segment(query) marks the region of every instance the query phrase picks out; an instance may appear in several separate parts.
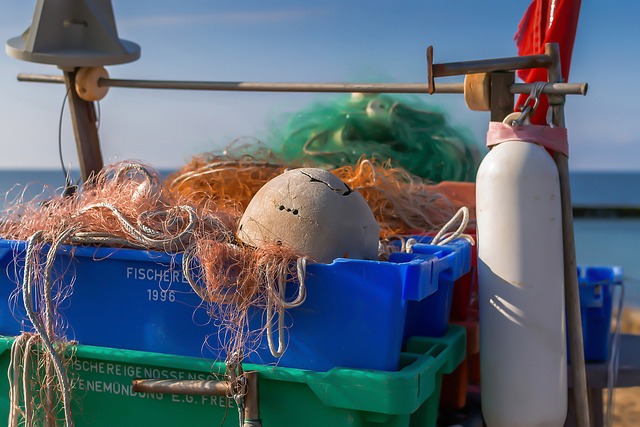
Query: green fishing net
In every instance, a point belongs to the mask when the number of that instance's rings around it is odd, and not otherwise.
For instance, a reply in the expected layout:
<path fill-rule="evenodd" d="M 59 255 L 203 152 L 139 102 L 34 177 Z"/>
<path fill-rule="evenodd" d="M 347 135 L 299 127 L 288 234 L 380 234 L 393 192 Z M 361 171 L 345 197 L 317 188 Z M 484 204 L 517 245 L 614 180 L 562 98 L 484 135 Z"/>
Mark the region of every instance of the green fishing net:
<path fill-rule="evenodd" d="M 331 103 L 317 103 L 292 115 L 288 123 L 272 132 L 273 141 L 269 143 L 275 155 L 290 163 L 329 168 L 355 164 L 362 155 L 390 161 L 396 167 L 401 167 L 414 174 L 435 182 L 446 181 L 474 181 L 481 156 L 479 148 L 466 131 L 448 125 L 445 114 L 425 104 L 417 98 L 383 95 L 354 94 L 339 97 Z"/>

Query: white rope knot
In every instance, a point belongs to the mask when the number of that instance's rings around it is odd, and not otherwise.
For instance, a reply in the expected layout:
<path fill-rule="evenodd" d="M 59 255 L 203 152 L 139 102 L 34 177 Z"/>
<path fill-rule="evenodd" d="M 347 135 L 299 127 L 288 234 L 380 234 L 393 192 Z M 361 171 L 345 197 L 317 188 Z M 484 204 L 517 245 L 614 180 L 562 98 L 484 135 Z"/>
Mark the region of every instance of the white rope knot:
<path fill-rule="evenodd" d="M 432 240 L 431 245 L 444 245 L 458 238 L 464 238 L 469 241 L 472 245 L 476 243 L 472 236 L 463 233 L 466 228 L 467 228 L 469 220 L 469 210 L 466 206 L 462 206 L 456 213 L 441 229 Z M 461 222 L 458 228 L 453 232 L 447 232 L 460 217 L 462 216 Z"/>

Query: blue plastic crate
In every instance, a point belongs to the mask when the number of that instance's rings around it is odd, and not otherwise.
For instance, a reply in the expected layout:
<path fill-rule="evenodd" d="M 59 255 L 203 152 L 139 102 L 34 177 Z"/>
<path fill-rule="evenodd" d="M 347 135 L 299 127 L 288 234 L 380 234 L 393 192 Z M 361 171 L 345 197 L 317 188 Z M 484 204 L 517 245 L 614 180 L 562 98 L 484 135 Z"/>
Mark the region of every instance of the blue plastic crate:
<path fill-rule="evenodd" d="M 437 290 L 430 296 L 420 300 L 408 302 L 407 319 L 405 323 L 404 341 L 412 336 L 437 337 L 444 336 L 448 328 L 454 286 L 454 282 L 470 271 L 472 259 L 472 246 L 466 239 L 457 239 L 443 246 L 431 245 L 432 237 L 424 236 L 412 236 L 419 242 L 412 246 L 413 255 L 436 256 L 442 260 L 433 271 L 432 281 L 438 283 Z"/>
<path fill-rule="evenodd" d="M 578 267 L 578 276 L 581 311 L 585 361 L 594 362 L 606 361 L 609 355 L 611 331 L 612 310 L 614 287 L 622 283 L 622 267 Z"/>
<path fill-rule="evenodd" d="M 307 266 L 307 299 L 301 306 L 286 311 L 286 351 L 279 360 L 269 353 L 266 337 L 258 342 L 256 351 L 248 354 L 249 363 L 277 363 L 281 366 L 325 371 L 337 366 L 365 369 L 397 370 L 409 302 L 422 300 L 437 291 L 439 273 L 455 264 L 454 251 L 443 250 L 434 254 L 393 254 L 388 262 L 338 259 L 331 264 L 315 264 Z M 209 308 L 192 290 L 181 272 L 182 256 L 151 251 L 73 246 L 62 246 L 56 257 L 55 269 L 64 279 L 58 284 L 69 295 L 58 307 L 64 321 L 69 325 L 67 335 L 82 344 L 218 359 L 225 357 L 218 344 L 218 328 L 206 313 Z M 31 328 L 18 293 L 24 269 L 25 242 L 0 240 L 0 302 L 0 334 L 15 335 Z M 261 329 L 264 313 L 258 312 L 253 315 L 251 329 Z"/>

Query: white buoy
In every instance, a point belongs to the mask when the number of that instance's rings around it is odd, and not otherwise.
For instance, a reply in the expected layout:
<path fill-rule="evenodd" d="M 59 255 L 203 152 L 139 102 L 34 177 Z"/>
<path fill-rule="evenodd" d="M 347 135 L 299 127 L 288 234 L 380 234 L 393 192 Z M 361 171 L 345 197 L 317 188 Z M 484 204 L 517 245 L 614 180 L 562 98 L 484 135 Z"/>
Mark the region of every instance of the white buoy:
<path fill-rule="evenodd" d="M 479 168 L 476 185 L 480 325 L 481 347 L 481 395 L 483 416 L 488 427 L 562 427 L 565 421 L 567 410 L 567 365 L 561 204 L 558 171 L 549 153 L 540 145 L 520 140 L 511 140 L 496 145 L 484 158 Z"/>
<path fill-rule="evenodd" d="M 350 188 L 339 178 L 328 171 L 317 168 L 300 168 L 287 171 L 267 182 L 254 196 L 248 205 L 240 221 L 237 235 L 240 240 L 246 244 L 257 247 L 267 244 L 277 244 L 287 247 L 300 256 L 306 257 L 315 262 L 328 263 L 339 257 L 348 258 L 374 260 L 378 259 L 379 228 L 374 215 L 363 196 Z"/>

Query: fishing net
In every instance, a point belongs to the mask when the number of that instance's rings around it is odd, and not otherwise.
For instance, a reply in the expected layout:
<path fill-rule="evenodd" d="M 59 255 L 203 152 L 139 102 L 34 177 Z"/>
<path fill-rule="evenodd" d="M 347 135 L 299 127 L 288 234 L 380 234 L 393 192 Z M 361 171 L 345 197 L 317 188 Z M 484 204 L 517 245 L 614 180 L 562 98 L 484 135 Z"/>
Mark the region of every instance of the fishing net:
<path fill-rule="evenodd" d="M 199 204 L 206 202 L 211 202 L 243 212 L 255 194 L 265 183 L 279 175 L 287 169 L 281 160 L 275 157 L 269 149 L 258 142 L 251 143 L 235 141 L 222 154 L 204 153 L 193 157 L 190 162 L 168 177 L 167 185 L 170 190 L 186 197 L 194 203 Z"/>
<path fill-rule="evenodd" d="M 271 354 L 279 358 L 286 349 L 285 310 L 299 306 L 305 302 L 306 259 L 284 246 L 265 244 L 258 248 L 248 246 L 237 240 L 235 233 L 244 209 L 261 186 L 290 167 L 267 150 L 244 147 L 239 151 L 198 156 L 165 182 L 152 167 L 136 162 L 123 162 L 108 166 L 81 186 L 72 196 L 57 195 L 13 203 L 6 208 L 0 224 L 1 238 L 27 241 L 23 282 L 10 300 L 24 305 L 36 333 L 21 335 L 12 351 L 11 425 L 18 425 L 46 414 L 50 417 L 64 417 L 67 427 L 73 426 L 69 401 L 72 385 L 67 373 L 69 359 L 66 327 L 57 309 L 73 292 L 74 280 L 63 280 L 62 276 L 73 272 L 57 271 L 53 266 L 59 247 L 64 244 L 138 248 L 161 251 L 182 257 L 182 270 L 190 286 L 201 298 L 218 332 L 215 340 L 204 343 L 235 363 L 257 348 L 265 335 Z M 381 226 L 383 241 L 410 232 L 436 230 L 452 216 L 454 209 L 449 200 L 432 189 L 428 180 L 416 176 L 387 160 L 361 157 L 354 165 L 335 168 L 332 172 L 365 197 Z M 256 310 L 264 314 L 262 327 L 251 329 L 249 320 Z M 288 292 L 286 287 L 297 282 L 297 292 Z"/>
<path fill-rule="evenodd" d="M 446 181 L 474 181 L 481 157 L 479 147 L 467 131 L 450 125 L 444 113 L 422 102 L 420 98 L 405 96 L 355 94 L 350 97 L 340 97 L 331 103 L 317 103 L 292 115 L 285 125 L 276 125 L 268 144 L 273 148 L 274 154 L 288 164 L 301 164 L 329 169 L 355 164 L 362 156 L 389 159 L 394 167 L 402 167 L 413 174 L 434 182 Z"/>
<path fill-rule="evenodd" d="M 392 236 L 431 232 L 439 229 L 456 213 L 453 205 L 446 197 L 434 190 L 428 181 L 414 175 L 399 167 L 393 167 L 390 160 L 384 161 L 374 158 L 370 159 L 360 158 L 354 166 L 344 166 L 330 171 L 335 175 L 340 178 L 350 187 L 362 194 L 372 210 L 380 228 L 381 237 L 386 239 Z"/>
<path fill-rule="evenodd" d="M 343 166 L 329 171 L 341 179 L 351 188 L 361 193 L 371 209 L 380 227 L 380 238 L 387 238 L 391 236 L 435 231 L 448 221 L 455 212 L 454 205 L 442 194 L 433 187 L 430 181 L 412 174 L 401 167 L 394 167 L 391 159 L 383 160 L 376 157 L 368 158 L 362 156 L 353 165 Z M 208 200 L 212 200 L 244 210 L 257 191 L 267 182 L 287 169 L 282 160 L 275 157 L 272 153 L 263 151 L 258 155 L 243 155 L 236 159 L 231 154 L 200 154 L 167 179 L 168 187 L 196 203 Z"/>
<path fill-rule="evenodd" d="M 42 336 L 35 334 L 25 333 L 15 338 L 11 348 L 11 358 L 8 370 L 10 400 L 8 426 L 13 427 L 31 425 L 58 425 L 62 421 L 69 427 L 73 422 L 66 422 L 67 415 L 71 419 L 70 411 L 67 413 L 72 385 L 65 373 L 72 359 L 72 346 L 65 342 L 54 342 L 55 352 L 48 351 Z M 60 416 L 60 408 L 64 408 Z"/>
<path fill-rule="evenodd" d="M 156 170 L 139 163 L 122 162 L 105 168 L 82 186 L 70 197 L 57 196 L 44 200 L 33 200 L 8 206 L 0 226 L 1 238 L 27 241 L 23 283 L 15 292 L 12 301 L 24 304 L 30 321 L 36 331 L 37 339 L 16 341 L 15 375 L 13 379 L 12 405 L 16 408 L 12 413 L 16 423 L 33 418 L 36 413 L 47 410 L 46 399 L 36 399 L 40 406 L 31 405 L 33 387 L 22 386 L 25 398 L 21 398 L 20 384 L 26 384 L 41 363 L 53 367 L 46 370 L 48 377 L 42 380 L 42 386 L 51 385 L 62 394 L 63 407 L 67 426 L 72 425 L 69 402 L 70 387 L 62 350 L 66 344 L 65 333 L 66 326 L 56 310 L 73 291 L 74 281 L 61 279 L 65 273 L 53 268 L 55 256 L 61 244 L 101 245 L 150 249 L 175 254 L 182 254 L 183 273 L 193 289 L 202 299 L 220 331 L 216 350 L 238 360 L 252 350 L 265 331 L 274 353 L 282 354 L 284 343 L 273 343 L 273 324 L 281 319 L 284 309 L 304 302 L 304 291 L 291 302 L 283 298 L 286 279 L 297 276 L 302 283 L 306 263 L 286 247 L 266 245 L 258 249 L 246 246 L 236 240 L 235 232 L 241 213 L 231 206 L 204 200 L 196 204 L 177 193 L 168 190 Z M 257 330 L 249 330 L 249 311 L 253 308 L 266 310 L 267 317 L 264 327 Z M 35 369 L 32 362 L 20 363 L 18 359 L 31 354 L 36 343 L 41 349 Z"/>

